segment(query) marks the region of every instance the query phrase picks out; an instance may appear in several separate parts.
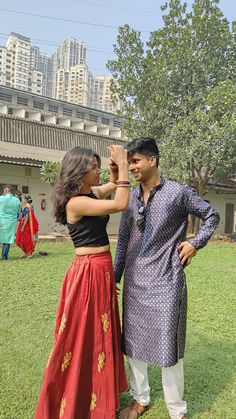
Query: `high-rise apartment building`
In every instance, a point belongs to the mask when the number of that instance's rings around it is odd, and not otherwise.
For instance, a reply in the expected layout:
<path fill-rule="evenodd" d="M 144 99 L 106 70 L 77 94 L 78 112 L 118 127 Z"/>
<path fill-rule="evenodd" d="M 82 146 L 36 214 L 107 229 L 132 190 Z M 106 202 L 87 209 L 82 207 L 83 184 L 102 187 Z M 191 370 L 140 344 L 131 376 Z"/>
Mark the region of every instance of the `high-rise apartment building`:
<path fill-rule="evenodd" d="M 29 91 L 28 81 L 29 77 L 30 65 L 30 39 L 21 35 L 12 32 L 7 40 L 6 46 L 7 50 L 12 52 L 12 67 L 11 82 L 11 86 L 22 90 Z"/>
<path fill-rule="evenodd" d="M 47 54 L 43 53 L 40 52 L 39 57 L 38 65 L 37 69 L 42 73 L 42 93 L 44 96 L 51 97 L 52 95 L 52 64 L 51 60 Z"/>
<path fill-rule="evenodd" d="M 9 36 L 5 47 L 0 47 L 0 84 L 34 93 L 85 106 L 90 107 L 112 113 L 115 113 L 117 109 L 121 109 L 121 101 L 114 104 L 112 100 L 111 86 L 112 76 L 98 76 L 94 78 L 88 68 L 87 63 L 87 48 L 85 44 L 73 38 L 67 38 L 57 49 L 50 59 L 47 54 L 41 52 L 39 47 L 32 45 L 29 38 L 13 32 Z"/>
<path fill-rule="evenodd" d="M 12 32 L 7 39 L 6 48 L 1 48 L 2 56 L 0 66 L 2 75 L 1 80 L 2 84 L 37 94 L 42 94 L 42 74 L 38 69 L 37 65 L 39 54 L 39 47 L 32 47 L 29 38 L 16 33 Z"/>
<path fill-rule="evenodd" d="M 79 42 L 75 39 L 71 38 L 67 38 L 58 48 L 52 56 L 52 97 L 56 98 L 58 89 L 57 84 L 58 71 L 62 69 L 69 71 L 70 67 L 75 66 L 81 64 L 86 64 L 87 60 L 87 48 L 83 42 Z"/>
<path fill-rule="evenodd" d="M 12 52 L 7 50 L 6 47 L 4 47 L 0 46 L 0 84 L 10 87 L 11 87 L 12 69 L 13 60 L 13 56 Z"/>
<path fill-rule="evenodd" d="M 111 76 L 96 76 L 94 80 L 94 82 L 93 103 L 92 104 L 95 109 L 99 109 L 107 112 L 114 113 L 118 110 L 122 109 L 121 108 L 121 103 L 119 100 L 117 104 L 113 104 L 112 97 L 111 87 L 111 83 L 113 79 Z"/>
<path fill-rule="evenodd" d="M 68 70 L 60 69 L 57 74 L 56 93 L 56 99 L 67 101 L 71 103 L 78 104 L 85 106 L 92 107 L 93 80 L 92 75 L 89 71 L 87 66 L 83 64 L 80 64 L 75 66 L 71 66 Z"/>
<path fill-rule="evenodd" d="M 37 70 L 37 71 L 42 73 L 42 95 L 51 97 L 51 60 L 47 54 L 45 53 L 40 52 L 40 51 L 39 47 L 33 46 L 31 46 L 30 55 L 30 68 L 33 70 Z"/>

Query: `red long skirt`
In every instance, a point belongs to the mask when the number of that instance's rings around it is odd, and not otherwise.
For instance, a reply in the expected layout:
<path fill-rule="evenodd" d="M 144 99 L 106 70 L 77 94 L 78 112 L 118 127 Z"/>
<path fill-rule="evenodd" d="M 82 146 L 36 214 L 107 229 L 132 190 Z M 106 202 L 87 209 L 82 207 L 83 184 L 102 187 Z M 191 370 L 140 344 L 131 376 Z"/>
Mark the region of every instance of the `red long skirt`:
<path fill-rule="evenodd" d="M 32 254 L 34 251 L 36 243 L 32 239 L 29 222 L 26 224 L 23 232 L 21 232 L 22 220 L 21 220 L 18 226 L 16 234 L 16 245 L 21 248 L 24 253 L 27 254 Z"/>
<path fill-rule="evenodd" d="M 120 348 L 120 324 L 116 292 L 110 252 L 97 255 L 76 256 L 67 272 L 63 282 L 58 308 L 56 320 L 54 345 L 44 375 L 43 384 L 34 419 L 86 419 L 90 418 L 97 419 L 115 419 L 115 409 L 119 408 L 119 393 L 127 390 L 127 385 L 124 367 L 124 360 Z"/>

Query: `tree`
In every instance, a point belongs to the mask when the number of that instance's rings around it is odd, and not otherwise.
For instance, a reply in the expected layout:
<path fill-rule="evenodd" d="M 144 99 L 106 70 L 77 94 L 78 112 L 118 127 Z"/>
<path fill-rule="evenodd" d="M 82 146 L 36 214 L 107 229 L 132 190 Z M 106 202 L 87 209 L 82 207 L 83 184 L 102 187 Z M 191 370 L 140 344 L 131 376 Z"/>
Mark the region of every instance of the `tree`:
<path fill-rule="evenodd" d="M 60 169 L 60 163 L 47 161 L 43 164 L 40 170 L 41 180 L 43 182 L 52 185 L 55 181 Z"/>
<path fill-rule="evenodd" d="M 126 25 L 120 27 L 114 49 L 116 59 L 108 62 L 108 67 L 117 81 L 112 86 L 114 93 L 119 95 L 124 104 L 122 113 L 125 123 L 124 127 L 129 137 L 149 135 L 158 139 L 161 152 L 161 170 L 171 178 L 195 186 L 201 197 L 206 193 L 209 180 L 226 173 L 236 162 L 236 69 L 235 62 L 236 50 L 235 33 L 217 5 L 219 0 L 195 0 L 191 11 L 187 11 L 187 4 L 177 0 L 172 0 L 162 6 L 163 16 L 163 27 L 151 33 L 146 46 L 142 43 L 140 33 Z"/>

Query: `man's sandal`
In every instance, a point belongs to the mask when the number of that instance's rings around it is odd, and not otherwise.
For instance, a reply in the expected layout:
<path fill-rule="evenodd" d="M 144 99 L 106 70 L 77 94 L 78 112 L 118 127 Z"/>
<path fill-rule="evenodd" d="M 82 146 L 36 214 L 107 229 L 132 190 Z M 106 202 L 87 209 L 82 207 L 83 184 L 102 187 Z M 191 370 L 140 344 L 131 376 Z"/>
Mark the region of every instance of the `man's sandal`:
<path fill-rule="evenodd" d="M 141 416 L 142 416 L 143 413 L 149 409 L 149 405 L 145 406 L 141 405 L 140 403 L 135 400 L 134 399 L 126 409 L 122 410 L 119 416 L 120 419 L 128 419 L 130 418 L 130 414 L 132 411 L 133 409 L 135 416 L 132 415 L 132 419 L 135 419 Z"/>

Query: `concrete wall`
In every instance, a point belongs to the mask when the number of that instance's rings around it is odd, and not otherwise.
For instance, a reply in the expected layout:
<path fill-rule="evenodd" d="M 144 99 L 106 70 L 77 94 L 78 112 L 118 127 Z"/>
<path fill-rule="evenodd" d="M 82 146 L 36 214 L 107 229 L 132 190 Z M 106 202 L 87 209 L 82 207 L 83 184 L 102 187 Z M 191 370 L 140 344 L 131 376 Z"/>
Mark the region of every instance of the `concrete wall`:
<path fill-rule="evenodd" d="M 51 232 L 56 232 L 67 233 L 67 228 L 56 223 L 55 223 L 52 215 L 51 192 L 51 186 L 40 181 L 40 169 L 35 167 L 15 165 L 16 164 L 6 164 L 0 163 L 0 184 L 8 184 L 17 185 L 17 189 L 22 190 L 22 186 L 28 186 L 28 193 L 32 196 L 35 213 L 39 222 L 39 234 L 47 234 Z M 108 229 L 109 234 L 117 234 L 118 229 L 120 214 L 113 214 L 110 218 Z M 46 199 L 46 210 L 41 210 L 41 200 Z M 31 170 L 31 176 L 26 176 L 26 174 L 29 169 Z"/>

